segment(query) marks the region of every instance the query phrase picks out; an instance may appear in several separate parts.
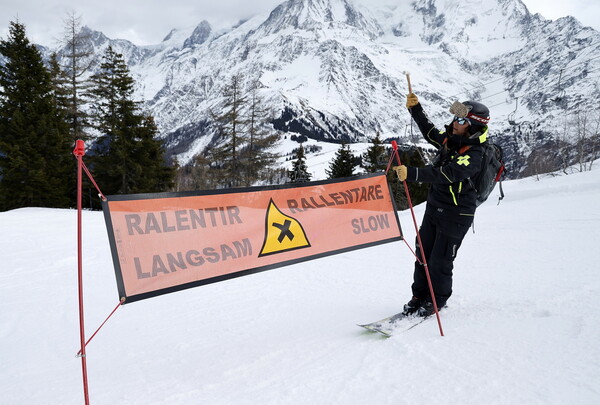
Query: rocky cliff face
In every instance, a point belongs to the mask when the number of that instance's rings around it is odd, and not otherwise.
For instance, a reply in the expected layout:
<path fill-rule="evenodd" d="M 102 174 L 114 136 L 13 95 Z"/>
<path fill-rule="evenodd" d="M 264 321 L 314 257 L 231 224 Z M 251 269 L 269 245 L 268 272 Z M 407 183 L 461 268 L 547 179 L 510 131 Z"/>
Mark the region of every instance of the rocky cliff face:
<path fill-rule="evenodd" d="M 139 86 L 137 94 L 154 116 L 170 149 L 184 163 L 210 143 L 213 129 L 210 111 L 217 112 L 222 108 L 222 90 L 234 74 L 241 74 L 246 84 L 258 82 L 276 129 L 301 134 L 324 141 L 360 141 L 380 132 L 383 137 L 403 138 L 410 120 L 404 106 L 407 87 L 404 71 L 411 71 L 413 88 L 431 117 L 441 126 L 451 118 L 447 110 L 453 100 L 477 99 L 489 106 L 492 113 L 491 131 L 506 150 L 518 173 L 526 167 L 528 155 L 539 148 L 546 147 L 564 123 L 564 116 L 578 108 L 597 108 L 600 97 L 600 34 L 571 18 L 549 21 L 529 12 L 520 0 L 422 0 L 403 2 L 381 0 L 376 4 L 346 0 L 288 0 L 267 14 L 254 17 L 227 30 L 215 32 L 207 21 L 188 31 L 174 30 L 157 46 L 138 47 L 127 41 L 107 39 L 103 34 L 91 31 L 93 49 L 99 56 L 109 43 L 125 56 Z"/>

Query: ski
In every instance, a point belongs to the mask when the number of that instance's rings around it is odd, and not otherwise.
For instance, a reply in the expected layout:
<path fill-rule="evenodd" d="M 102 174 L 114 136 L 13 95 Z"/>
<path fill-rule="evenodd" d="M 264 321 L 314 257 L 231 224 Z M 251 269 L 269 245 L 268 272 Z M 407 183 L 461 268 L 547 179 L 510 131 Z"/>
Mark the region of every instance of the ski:
<path fill-rule="evenodd" d="M 394 334 L 405 332 L 415 327 L 431 317 L 430 316 L 424 317 L 420 317 L 413 315 L 406 315 L 402 313 L 398 313 L 389 317 L 367 324 L 359 324 L 357 325 L 369 331 L 379 333 L 386 337 L 390 337 Z"/>

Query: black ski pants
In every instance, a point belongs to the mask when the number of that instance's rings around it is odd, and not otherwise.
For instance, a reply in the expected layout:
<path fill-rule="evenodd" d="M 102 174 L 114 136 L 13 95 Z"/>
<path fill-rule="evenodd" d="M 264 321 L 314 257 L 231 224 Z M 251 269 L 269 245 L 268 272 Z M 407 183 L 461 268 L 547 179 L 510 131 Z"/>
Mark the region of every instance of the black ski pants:
<path fill-rule="evenodd" d="M 443 307 L 452 293 L 453 262 L 464 237 L 469 229 L 472 222 L 472 217 L 462 218 L 453 218 L 453 215 L 448 215 L 441 209 L 433 209 L 427 208 L 419 230 L 437 304 L 439 308 Z M 413 296 L 423 299 L 431 300 L 426 274 L 423 265 L 416 261 L 412 288 Z M 416 249 L 419 260 L 422 260 L 417 238 Z"/>

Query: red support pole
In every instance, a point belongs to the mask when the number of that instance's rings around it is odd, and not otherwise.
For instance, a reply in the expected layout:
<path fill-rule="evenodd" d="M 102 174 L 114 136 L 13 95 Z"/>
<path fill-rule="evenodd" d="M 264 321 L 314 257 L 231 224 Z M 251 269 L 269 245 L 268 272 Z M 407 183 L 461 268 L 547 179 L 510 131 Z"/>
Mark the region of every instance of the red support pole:
<path fill-rule="evenodd" d="M 77 232 L 78 254 L 78 284 L 79 306 L 80 338 L 80 342 L 81 346 L 80 355 L 82 362 L 82 369 L 85 405 L 89 405 L 89 396 L 87 374 L 87 368 L 85 346 L 86 341 L 85 338 L 84 317 L 83 294 L 82 261 L 82 172 L 83 162 L 82 158 L 85 153 L 84 141 L 78 139 L 73 153 L 76 157 L 78 162 L 77 181 Z"/>
<path fill-rule="evenodd" d="M 434 308 L 441 336 L 444 336 L 444 334 L 438 309 L 433 288 L 423 247 L 414 211 L 412 202 L 406 182 L 407 181 L 403 181 L 405 192 L 411 213 L 415 229 L 420 250 L 422 263 L 424 267 L 432 301 Z M 395 157 L 399 165 L 402 165 L 400 157 L 398 151 L 398 146 L 396 141 L 392 141 L 393 154 Z M 388 171 L 390 166 L 388 163 Z M 416 260 L 419 260 L 418 256 Z"/>

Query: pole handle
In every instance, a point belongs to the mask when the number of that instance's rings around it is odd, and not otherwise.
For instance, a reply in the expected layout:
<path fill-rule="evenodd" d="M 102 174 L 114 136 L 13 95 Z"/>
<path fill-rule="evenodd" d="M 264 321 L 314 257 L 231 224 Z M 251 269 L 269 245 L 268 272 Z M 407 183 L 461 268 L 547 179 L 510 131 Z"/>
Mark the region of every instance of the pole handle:
<path fill-rule="evenodd" d="M 413 93 L 411 83 L 410 77 L 410 73 L 409 72 L 405 72 L 406 77 L 408 84 L 409 95 L 411 93 Z"/>

